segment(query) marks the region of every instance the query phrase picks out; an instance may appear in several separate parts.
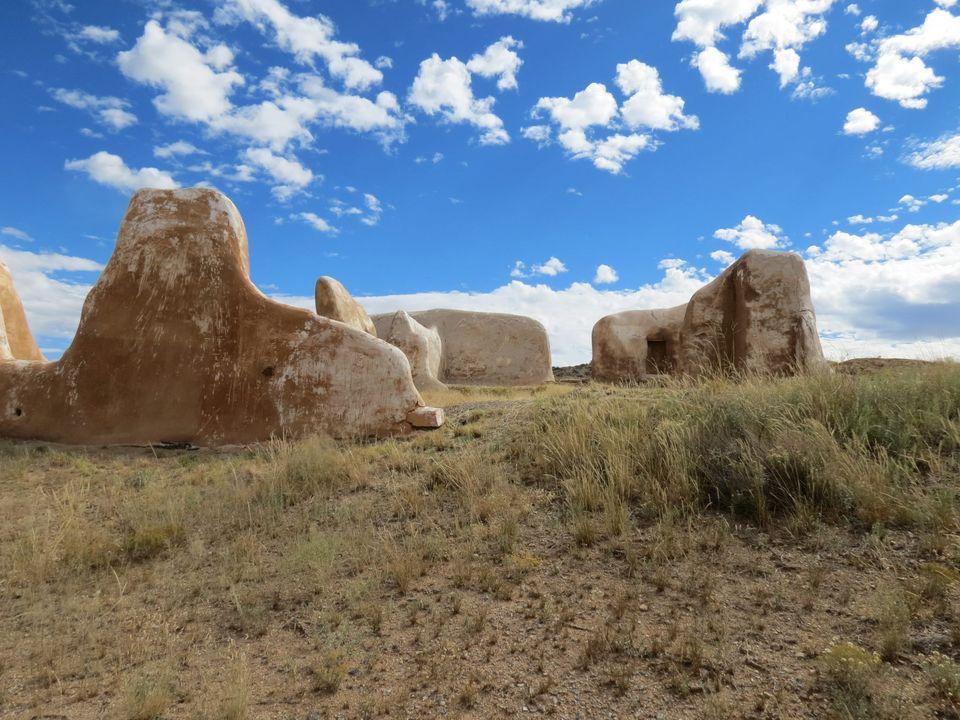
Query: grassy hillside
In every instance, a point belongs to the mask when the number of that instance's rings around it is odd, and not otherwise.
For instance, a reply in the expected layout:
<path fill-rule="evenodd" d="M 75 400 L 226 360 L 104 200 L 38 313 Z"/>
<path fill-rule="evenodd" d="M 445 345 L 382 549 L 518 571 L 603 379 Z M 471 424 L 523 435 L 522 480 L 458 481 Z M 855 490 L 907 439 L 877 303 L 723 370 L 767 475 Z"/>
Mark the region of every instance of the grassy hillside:
<path fill-rule="evenodd" d="M 217 452 L 63 449 L 34 444 L 0 445 L 0 717 L 282 719 L 384 717 L 462 717 L 865 718 L 960 717 L 960 549 L 957 544 L 960 479 L 960 366 L 932 365 L 794 379 L 749 379 L 651 387 L 555 386 L 534 390 L 456 389 L 428 399 L 449 407 L 449 423 L 439 431 L 380 443 L 335 443 L 320 439 Z"/>

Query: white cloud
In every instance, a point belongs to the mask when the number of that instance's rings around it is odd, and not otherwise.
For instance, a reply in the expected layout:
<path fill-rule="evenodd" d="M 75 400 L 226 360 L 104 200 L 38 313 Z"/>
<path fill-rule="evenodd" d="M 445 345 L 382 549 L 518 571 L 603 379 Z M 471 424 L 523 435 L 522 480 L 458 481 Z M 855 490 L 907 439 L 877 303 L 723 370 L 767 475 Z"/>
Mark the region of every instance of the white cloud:
<path fill-rule="evenodd" d="M 440 114 L 445 121 L 452 123 L 468 123 L 481 130 L 480 143 L 486 145 L 496 145 L 508 143 L 511 138 L 503 126 L 503 120 L 491 111 L 496 100 L 492 97 L 475 98 L 471 84 L 471 72 L 464 63 L 455 57 L 443 61 L 435 52 L 431 57 L 421 62 L 418 74 L 408 94 L 408 101 L 430 116 Z"/>
<path fill-rule="evenodd" d="M 539 100 L 533 112 L 534 117 L 548 116 L 557 127 L 557 141 L 573 159 L 590 159 L 596 168 L 616 174 L 622 172 L 624 165 L 645 150 L 656 148 L 656 143 L 650 135 L 639 132 L 618 132 L 623 127 L 632 130 L 643 129 L 673 131 L 681 128 L 696 129 L 700 126 L 697 117 L 683 114 L 684 100 L 680 97 L 664 94 L 658 71 L 652 66 L 635 60 L 617 66 L 617 85 L 627 98 L 622 107 L 603 83 L 593 83 L 571 97 L 544 97 Z M 535 125 L 522 129 L 524 137 L 535 141 L 542 147 L 550 142 L 552 136 L 551 127 L 544 125 Z"/>
<path fill-rule="evenodd" d="M 203 153 L 203 152 L 190 143 L 183 141 L 176 141 L 166 145 L 153 147 L 153 152 L 154 156 L 162 159 L 167 159 L 178 156 L 184 156 Z"/>
<path fill-rule="evenodd" d="M 132 49 L 119 53 L 117 60 L 121 71 L 132 80 L 164 90 L 153 102 L 159 112 L 176 118 L 199 122 L 207 122 L 226 113 L 232 107 L 230 96 L 236 86 L 244 84 L 244 78 L 233 69 L 225 69 L 223 50 L 230 51 L 218 45 L 204 54 L 185 38 L 165 29 L 155 20 L 149 20 L 144 28 L 144 32 Z"/>
<path fill-rule="evenodd" d="M 276 151 L 282 151 L 291 143 L 310 144 L 314 138 L 308 126 L 314 122 L 333 127 L 374 134 L 387 146 L 404 138 L 404 120 L 396 98 L 391 92 L 380 92 L 374 101 L 361 96 L 341 93 L 327 86 L 318 75 L 301 75 L 296 78 L 296 93 L 287 85 L 286 76 L 276 79 L 271 86 L 277 94 L 273 99 L 239 108 L 213 120 L 210 125 L 215 131 L 226 132 L 267 145 Z"/>
<path fill-rule="evenodd" d="M 543 263 L 534 264 L 528 267 L 525 263 L 519 260 L 515 262 L 510 274 L 513 278 L 524 278 L 533 277 L 539 275 L 544 276 L 555 277 L 561 274 L 569 271 L 564 262 L 553 256 Z"/>
<path fill-rule="evenodd" d="M 10 236 L 22 241 L 32 241 L 33 239 L 28 233 L 18 228 L 10 226 L 0 227 L 0 234 Z"/>
<path fill-rule="evenodd" d="M 367 209 L 367 214 L 359 219 L 364 224 L 370 226 L 376 226 L 379 222 L 384 209 L 381 202 L 375 195 L 368 193 L 364 193 L 364 204 Z"/>
<path fill-rule="evenodd" d="M 844 13 L 849 15 L 858 16 L 861 14 L 861 10 L 856 3 L 852 3 L 845 6 Z"/>
<path fill-rule="evenodd" d="M 536 107 L 538 111 L 546 111 L 552 120 L 564 131 L 582 131 L 593 126 L 608 126 L 618 113 L 618 102 L 602 83 L 592 83 L 588 87 L 574 95 L 572 99 L 561 97 L 544 97 L 539 100 Z"/>
<path fill-rule="evenodd" d="M 298 62 L 310 65 L 318 58 L 324 61 L 330 74 L 344 83 L 347 88 L 361 90 L 380 84 L 384 78 L 382 72 L 373 65 L 359 57 L 360 49 L 357 44 L 335 40 L 336 26 L 327 16 L 301 17 L 294 14 L 278 0 L 227 0 L 216 10 L 215 17 L 216 22 L 233 23 L 243 20 L 254 25 L 263 32 L 269 26 L 279 47 L 295 56 Z"/>
<path fill-rule="evenodd" d="M 878 128 L 880 121 L 878 117 L 867 109 L 861 107 L 853 110 L 848 113 L 843 128 L 843 132 L 847 135 L 854 135 L 861 136 L 874 131 Z"/>
<path fill-rule="evenodd" d="M 929 13 L 922 24 L 903 33 L 885 38 L 878 43 L 876 62 L 867 74 L 865 83 L 875 96 L 899 102 L 904 108 L 921 109 L 927 106 L 926 95 L 943 84 L 944 78 L 937 75 L 922 59 L 934 51 L 960 47 L 960 18 L 941 8 L 936 8 Z"/>
<path fill-rule="evenodd" d="M 879 21 L 875 16 L 869 15 L 862 20 L 860 27 L 863 34 L 868 34 L 873 32 L 879 27 Z"/>
<path fill-rule="evenodd" d="M 710 258 L 724 266 L 731 265 L 736 259 L 733 254 L 725 250 L 717 250 L 710 253 Z"/>
<path fill-rule="evenodd" d="M 126 193 L 131 193 L 141 188 L 172 189 L 180 186 L 168 172 L 151 167 L 132 169 L 127 166 L 121 157 L 104 151 L 100 151 L 85 159 L 69 160 L 65 162 L 65 169 L 84 172 L 94 181 Z"/>
<path fill-rule="evenodd" d="M 467 64 L 467 68 L 470 72 L 487 78 L 498 77 L 497 86 L 501 91 L 506 90 L 517 89 L 518 85 L 516 75 L 523 63 L 515 49 L 523 49 L 523 43 L 516 40 L 511 36 L 505 36 L 488 47 L 483 54 L 475 54 Z"/>
<path fill-rule="evenodd" d="M 539 21 L 568 22 L 573 18 L 569 11 L 589 6 L 597 0 L 466 0 L 467 6 L 477 15 L 486 15 L 509 14 L 516 15 Z"/>
<path fill-rule="evenodd" d="M 553 277 L 568 271 L 564 263 L 557 258 L 552 256 L 548 260 L 541 264 L 536 264 L 531 267 L 532 274 L 544 275 Z"/>
<path fill-rule="evenodd" d="M 323 233 L 331 234 L 335 234 L 339 231 L 325 220 L 325 219 L 312 212 L 302 212 L 291 216 L 291 219 L 298 219 L 304 221 L 316 230 Z"/>
<path fill-rule="evenodd" d="M 61 346 L 71 339 L 76 330 L 84 301 L 92 285 L 89 283 L 57 278 L 57 273 L 95 273 L 102 270 L 102 265 L 90 259 L 52 253 L 37 253 L 20 250 L 0 245 L 0 260 L 8 266 L 18 293 L 23 303 L 31 330 L 38 339 Z"/>
<path fill-rule="evenodd" d="M 747 215 L 740 224 L 733 228 L 718 229 L 714 232 L 714 237 L 731 243 L 744 250 L 753 249 L 774 249 L 786 246 L 788 242 L 781 229 L 778 225 L 765 223 L 755 216 Z"/>
<path fill-rule="evenodd" d="M 796 80 L 800 72 L 800 65 L 801 59 L 799 54 L 792 48 L 778 49 L 774 52 L 774 60 L 769 67 L 779 74 L 781 89 Z"/>
<path fill-rule="evenodd" d="M 600 264 L 598 266 L 593 280 L 594 284 L 611 284 L 619 281 L 619 276 L 614 268 L 606 264 Z"/>
<path fill-rule="evenodd" d="M 957 5 L 958 0 L 934 0 L 939 7 L 947 8 L 951 8 Z"/>
<path fill-rule="evenodd" d="M 728 94 L 736 92 L 740 87 L 741 81 L 740 77 L 741 71 L 730 64 L 728 55 L 724 53 L 715 47 L 708 47 L 693 56 L 692 65 L 700 71 L 706 87 L 709 92 Z"/>
<path fill-rule="evenodd" d="M 696 129 L 700 126 L 698 117 L 684 115 L 685 100 L 678 96 L 664 94 L 658 69 L 634 59 L 627 63 L 617 65 L 617 84 L 624 95 L 628 97 L 621 109 L 621 116 L 630 128 L 649 128 L 655 130 L 675 131 L 681 128 Z"/>
<path fill-rule="evenodd" d="M 879 215 L 875 217 L 868 217 L 861 214 L 857 214 L 847 218 L 848 223 L 852 225 L 864 225 L 876 223 L 888 223 L 896 221 L 899 216 L 895 214 L 885 216 L 883 215 Z"/>
<path fill-rule="evenodd" d="M 109 44 L 117 41 L 120 37 L 120 33 L 116 30 L 112 28 L 92 25 L 88 25 L 81 28 L 75 37 L 98 44 Z"/>
<path fill-rule="evenodd" d="M 821 248 L 815 247 L 808 251 L 807 265 L 816 309 L 826 349 L 836 355 L 871 355 L 876 354 L 933 358 L 960 354 L 960 328 L 955 321 L 960 303 L 960 222 L 947 225 L 908 225 L 890 237 L 871 232 L 859 236 L 841 232 L 834 233 Z"/>
<path fill-rule="evenodd" d="M 70 107 L 87 111 L 94 115 L 100 122 L 108 126 L 113 130 L 118 131 L 137 123 L 137 117 L 126 109 L 129 105 L 128 101 L 112 96 L 100 97 L 78 90 L 69 90 L 62 88 L 52 88 L 51 93 L 56 100 Z"/>
<path fill-rule="evenodd" d="M 808 68 L 802 68 L 799 50 L 825 32 L 827 25 L 824 16 L 836 0 L 680 0 L 675 7 L 677 26 L 671 38 L 675 41 L 691 41 L 700 49 L 692 58 L 692 65 L 699 69 L 708 91 L 731 94 L 740 88 L 740 71 L 731 65 L 727 54 L 716 47 L 724 38 L 724 28 L 748 22 L 741 39 L 739 57 L 749 59 L 769 50 L 774 54 L 770 67 L 778 73 L 782 87 L 807 78 L 794 97 L 815 98 L 822 96 L 826 90 L 816 88 Z"/>
<path fill-rule="evenodd" d="M 919 199 L 909 194 L 902 196 L 898 202 L 899 205 L 904 207 L 908 212 L 917 213 L 926 204 L 926 200 Z"/>
<path fill-rule="evenodd" d="M 944 193 L 935 194 L 930 196 L 928 200 L 937 204 L 940 204 L 944 202 L 949 199 L 949 195 Z"/>
<path fill-rule="evenodd" d="M 674 41 L 688 40 L 703 48 L 714 46 L 724 38 L 722 31 L 724 27 L 740 24 L 750 18 L 760 7 L 764 0 L 682 0 L 674 7 L 678 23 L 672 37 Z"/>
<path fill-rule="evenodd" d="M 552 138 L 552 131 L 549 125 L 535 125 L 522 128 L 521 135 L 526 139 L 536 142 L 540 147 L 544 147 L 549 144 Z"/>
<path fill-rule="evenodd" d="M 273 193 L 279 200 L 286 200 L 302 190 L 313 181 L 314 176 L 311 170 L 305 167 L 296 160 L 287 158 L 277 155 L 265 148 L 248 148 L 244 154 L 245 159 L 254 166 L 262 169 L 268 173 L 275 182 Z"/>
<path fill-rule="evenodd" d="M 960 134 L 947 135 L 933 141 L 922 143 L 919 148 L 907 157 L 907 162 L 914 167 L 922 169 L 947 169 L 960 168 Z"/>

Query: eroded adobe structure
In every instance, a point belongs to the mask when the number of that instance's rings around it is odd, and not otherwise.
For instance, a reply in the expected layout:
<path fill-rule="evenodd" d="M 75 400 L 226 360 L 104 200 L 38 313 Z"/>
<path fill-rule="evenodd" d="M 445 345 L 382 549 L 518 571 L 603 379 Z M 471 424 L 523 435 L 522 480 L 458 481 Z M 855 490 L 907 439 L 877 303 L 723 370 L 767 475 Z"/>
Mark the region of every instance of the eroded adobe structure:
<path fill-rule="evenodd" d="M 80 444 L 171 442 L 210 445 L 241 443 L 319 432 L 337 436 L 384 435 L 440 420 L 440 413 L 423 408 L 405 357 L 397 348 L 345 325 L 268 299 L 250 282 L 246 232 L 233 202 L 215 190 L 198 188 L 182 190 L 142 190 L 133 197 L 123 221 L 112 258 L 86 300 L 76 337 L 59 362 L 0 363 L 0 436 Z"/>
<path fill-rule="evenodd" d="M 438 379 L 442 360 L 442 342 L 439 332 L 434 328 L 427 328 L 404 311 L 399 311 L 394 314 L 377 316 L 376 323 L 377 336 L 399 348 L 406 356 L 410 364 L 415 384 L 421 392 L 440 390 L 446 389 L 446 385 Z"/>
<path fill-rule="evenodd" d="M 694 376 L 714 372 L 738 371 L 783 374 L 808 371 L 822 366 L 824 360 L 811 299 L 809 281 L 803 260 L 795 253 L 751 249 L 710 283 L 699 290 L 686 305 L 674 309 L 628 312 L 603 318 L 593 329 L 593 372 L 596 379 L 610 382 L 639 380 L 651 374 L 675 372 Z"/>
<path fill-rule="evenodd" d="M 553 381 L 549 338 L 543 325 L 532 318 L 515 315 L 442 309 L 409 313 L 411 317 L 423 326 L 436 329 L 441 339 L 442 350 L 439 380 L 445 383 L 461 385 L 530 386 Z M 393 314 L 386 316 L 374 316 L 374 322 L 378 325 Z"/>
<path fill-rule="evenodd" d="M 0 261 L 0 360 L 44 361 L 45 359 L 37 345 L 28 324 L 22 303 L 16 290 L 9 270 L 5 264 Z"/>
<path fill-rule="evenodd" d="M 376 337 L 377 331 L 370 317 L 366 311 L 350 294 L 340 282 L 330 276 L 322 276 L 317 281 L 315 289 L 315 300 L 317 315 L 338 321 Z"/>
<path fill-rule="evenodd" d="M 647 375 L 675 372 L 680 330 L 686 308 L 684 305 L 669 309 L 627 311 L 602 318 L 593 328 L 592 338 L 593 354 L 592 378 L 602 382 L 619 382 L 641 379 Z"/>

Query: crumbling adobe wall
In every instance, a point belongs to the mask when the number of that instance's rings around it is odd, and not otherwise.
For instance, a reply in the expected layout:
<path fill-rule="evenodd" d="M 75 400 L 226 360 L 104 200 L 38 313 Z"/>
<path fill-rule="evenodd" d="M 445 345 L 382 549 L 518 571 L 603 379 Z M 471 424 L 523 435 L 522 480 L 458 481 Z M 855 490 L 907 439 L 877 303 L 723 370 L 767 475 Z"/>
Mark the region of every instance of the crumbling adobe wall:
<path fill-rule="evenodd" d="M 620 382 L 639 381 L 651 374 L 671 373 L 676 370 L 680 331 L 686 309 L 685 304 L 671 309 L 663 309 L 628 311 L 606 316 L 595 324 L 592 334 L 592 379 L 603 382 Z M 652 358 L 647 355 L 652 343 L 662 343 L 666 354 L 664 358 Z"/>
<path fill-rule="evenodd" d="M 228 197 L 208 188 L 179 190 L 141 190 L 133 197 L 121 227 L 114 254 L 85 302 L 77 335 L 60 361 L 52 363 L 0 363 L 0 436 L 84 444 L 184 442 L 206 445 L 245 443 L 318 432 L 339 436 L 384 435 L 409 429 L 408 415 L 422 406 L 406 358 L 397 348 L 344 325 L 268 299 L 250 281 L 246 233 L 240 215 Z"/>
<path fill-rule="evenodd" d="M 811 298 L 809 281 L 803 259 L 793 253 L 765 250 L 750 250 L 691 298 L 687 306 L 680 337 L 679 367 L 682 372 L 691 375 L 730 370 L 782 374 L 809 371 L 823 366 L 824 360 Z"/>
<path fill-rule="evenodd" d="M 45 361 L 45 358 L 39 349 L 29 327 L 23 307 L 8 267 L 0 261 L 0 360 L 8 360 Z"/>
<path fill-rule="evenodd" d="M 411 312 L 411 317 L 424 326 L 438 330 L 442 344 L 442 355 L 439 379 L 444 383 L 466 385 L 512 386 L 533 386 L 553 381 L 549 338 L 543 325 L 532 318 L 515 315 L 445 309 Z M 374 321 L 379 324 L 383 317 L 392 317 L 393 313 L 385 316 L 375 316 Z"/>
<path fill-rule="evenodd" d="M 318 315 L 342 322 L 354 328 L 365 332 L 376 337 L 377 331 L 370 317 L 366 311 L 350 294 L 340 282 L 330 276 L 322 276 L 317 281 L 315 288 L 315 298 L 316 310 Z"/>

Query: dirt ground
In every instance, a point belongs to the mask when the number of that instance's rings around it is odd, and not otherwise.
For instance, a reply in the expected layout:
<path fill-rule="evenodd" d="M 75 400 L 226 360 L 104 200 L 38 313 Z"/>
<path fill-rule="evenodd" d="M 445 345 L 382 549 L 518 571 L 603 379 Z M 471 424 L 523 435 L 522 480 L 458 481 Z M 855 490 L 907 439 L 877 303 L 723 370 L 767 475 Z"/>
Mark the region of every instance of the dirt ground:
<path fill-rule="evenodd" d="M 180 718 L 311 720 L 322 718 L 697 718 L 959 718 L 948 660 L 960 656 L 955 534 L 821 525 L 801 534 L 788 527 L 761 529 L 715 513 L 633 520 L 615 536 L 572 525 L 557 489 L 525 477 L 512 463 L 511 435 L 544 391 L 453 391 L 444 399 L 450 418 L 441 431 L 375 444 L 292 446 L 207 452 L 54 448 L 36 444 L 2 446 L 0 459 L 0 717 L 21 719 Z M 566 386 L 545 391 L 558 396 L 583 391 Z"/>

